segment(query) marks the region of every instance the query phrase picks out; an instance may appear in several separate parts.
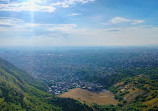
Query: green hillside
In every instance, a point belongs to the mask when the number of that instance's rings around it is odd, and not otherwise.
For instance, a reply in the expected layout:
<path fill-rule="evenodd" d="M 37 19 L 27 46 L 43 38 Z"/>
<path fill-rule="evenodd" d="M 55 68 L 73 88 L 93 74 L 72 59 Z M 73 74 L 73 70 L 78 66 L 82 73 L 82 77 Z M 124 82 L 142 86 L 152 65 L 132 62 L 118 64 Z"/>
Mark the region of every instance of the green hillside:
<path fill-rule="evenodd" d="M 156 75 L 158 74 L 157 71 L 157 69 L 149 69 L 148 70 L 144 70 L 140 71 L 145 73 L 143 74 L 139 74 L 133 77 L 124 78 L 121 82 L 119 82 L 111 87 L 110 89 L 115 95 L 115 99 L 119 100 L 118 106 L 117 104 L 116 106 L 110 105 L 104 106 L 94 105 L 95 108 L 101 111 L 113 110 L 117 110 L 134 111 L 157 111 L 158 109 L 158 80 Z"/>
<path fill-rule="evenodd" d="M 16 67 L 12 64 L 0 58 L 0 111 L 63 111 L 61 110 L 68 111 L 91 111 L 91 107 L 90 109 L 87 105 L 84 105 L 80 103 L 77 101 L 70 99 L 62 99 L 54 97 L 50 94 L 46 92 L 45 86 L 41 83 L 33 79 L 30 75 Z"/>
<path fill-rule="evenodd" d="M 72 99 L 59 98 L 55 97 L 51 94 L 46 92 L 46 86 L 33 78 L 29 74 L 10 63 L 0 58 L 0 111 L 94 111 L 86 105 Z M 126 71 L 122 71 L 109 77 L 107 81 L 103 78 L 98 78 L 94 79 L 104 83 L 105 87 L 107 87 L 110 91 L 114 93 L 115 97 L 119 102 L 116 106 L 110 105 L 102 106 L 94 104 L 93 108 L 97 111 L 108 111 L 123 110 L 127 111 L 127 110 L 131 111 L 136 110 L 142 110 L 147 111 L 149 110 L 154 111 L 158 110 L 158 69 L 153 69 L 149 68 L 149 69 L 134 70 Z"/>

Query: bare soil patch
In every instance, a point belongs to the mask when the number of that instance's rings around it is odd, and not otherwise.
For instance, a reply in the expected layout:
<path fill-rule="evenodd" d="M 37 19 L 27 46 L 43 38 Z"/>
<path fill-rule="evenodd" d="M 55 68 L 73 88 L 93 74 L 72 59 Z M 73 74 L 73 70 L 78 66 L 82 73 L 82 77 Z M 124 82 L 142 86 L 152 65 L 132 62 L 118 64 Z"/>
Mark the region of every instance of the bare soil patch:
<path fill-rule="evenodd" d="M 99 93 L 94 93 L 84 89 L 78 88 L 74 88 L 76 89 L 72 89 L 68 90 L 68 92 L 62 94 L 57 97 L 66 98 L 72 98 L 76 100 L 78 100 L 82 103 L 86 103 L 91 104 L 95 103 L 101 105 L 106 105 L 111 104 L 115 105 L 117 104 L 117 100 L 114 99 L 114 95 L 109 91 L 105 90 L 103 92 Z"/>

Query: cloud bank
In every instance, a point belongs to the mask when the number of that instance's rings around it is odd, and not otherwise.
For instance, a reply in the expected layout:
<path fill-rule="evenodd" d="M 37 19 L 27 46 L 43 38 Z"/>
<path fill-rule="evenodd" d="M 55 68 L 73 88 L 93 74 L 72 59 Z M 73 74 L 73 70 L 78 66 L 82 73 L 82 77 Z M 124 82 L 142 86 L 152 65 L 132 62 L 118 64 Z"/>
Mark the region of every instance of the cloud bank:
<path fill-rule="evenodd" d="M 47 0 L 31 0 L 19 2 L 12 2 L 8 0 L 0 0 L 0 11 L 13 11 L 17 12 L 28 11 L 33 11 L 48 12 L 54 12 L 56 9 L 56 7 L 65 7 L 63 8 L 69 7 L 73 5 L 76 5 L 77 3 L 86 4 L 86 3 L 96 1 L 94 0 L 70 0 L 60 1 L 53 3 L 50 4 L 45 2 L 47 2 Z"/>

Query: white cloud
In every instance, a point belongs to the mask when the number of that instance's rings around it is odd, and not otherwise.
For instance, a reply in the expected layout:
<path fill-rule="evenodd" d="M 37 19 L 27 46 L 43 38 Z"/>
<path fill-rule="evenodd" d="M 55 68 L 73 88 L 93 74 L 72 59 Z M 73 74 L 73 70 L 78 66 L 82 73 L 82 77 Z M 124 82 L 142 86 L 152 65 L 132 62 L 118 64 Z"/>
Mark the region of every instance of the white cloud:
<path fill-rule="evenodd" d="M 6 32 L 13 31 L 17 31 L 17 32 L 21 30 L 28 31 L 32 31 L 32 29 L 40 29 L 44 31 L 55 32 L 67 34 L 76 34 L 80 32 L 78 31 L 82 29 L 77 29 L 77 25 L 75 24 L 44 24 L 30 23 L 26 23 L 22 20 L 20 19 L 12 18 L 0 17 L 0 29 L 1 33 L 2 31 L 6 33 Z"/>
<path fill-rule="evenodd" d="M 76 37 L 80 35 L 81 36 L 93 35 L 93 31 L 88 29 L 89 28 L 77 28 L 79 27 L 75 24 L 55 24 L 57 25 L 52 26 L 54 25 L 51 26 L 47 29 L 45 30 L 52 32 L 52 33 L 56 32 L 60 34 L 62 34 L 66 36 L 75 36 L 73 37 L 77 36 Z"/>
<path fill-rule="evenodd" d="M 66 8 L 76 4 L 76 3 L 80 3 L 85 4 L 89 2 L 94 2 L 96 0 L 64 0 L 66 1 L 61 1 L 54 3 L 50 4 L 54 6 L 58 6 Z"/>
<path fill-rule="evenodd" d="M 6 3 L 1 3 L 0 6 L 0 11 L 14 11 L 18 12 L 25 11 L 35 11 L 50 12 L 54 12 L 56 8 L 55 7 L 55 6 L 64 7 L 68 7 L 72 5 L 76 5 L 74 4 L 79 3 L 85 4 L 86 3 L 96 1 L 94 0 L 70 0 L 60 1 L 55 3 L 44 5 L 42 4 L 44 4 L 48 1 L 46 0 L 31 0 L 20 2 L 11 2 L 8 0 L 2 0 L 1 1 Z"/>
<path fill-rule="evenodd" d="M 140 24 L 145 22 L 145 20 L 133 20 L 131 24 L 135 25 L 136 24 Z"/>
<path fill-rule="evenodd" d="M 123 30 L 123 28 L 113 28 L 109 29 L 103 29 L 103 31 L 108 32 L 112 32 L 119 31 Z"/>
<path fill-rule="evenodd" d="M 114 17 L 111 21 L 111 23 L 115 24 L 120 23 L 130 23 L 134 25 L 139 24 L 145 22 L 145 20 L 134 20 L 128 19 L 121 17 Z"/>
<path fill-rule="evenodd" d="M 81 14 L 78 13 L 72 13 L 67 15 L 71 16 L 76 16 Z"/>
<path fill-rule="evenodd" d="M 11 1 L 9 0 L 0 0 L 0 2 L 7 2 L 7 3 Z"/>
<path fill-rule="evenodd" d="M 126 22 L 130 22 L 132 21 L 125 18 L 119 17 L 115 17 L 110 21 L 113 23 L 121 23 Z"/>
<path fill-rule="evenodd" d="M 15 25 L 18 23 L 22 23 L 23 21 L 24 20 L 14 18 L 0 17 L 0 25 L 14 26 Z"/>
<path fill-rule="evenodd" d="M 111 30 L 117 30 L 115 29 L 94 29 L 96 30 L 89 29 L 83 30 L 81 29 L 70 29 L 71 31 L 67 31 L 70 33 L 70 32 L 72 33 L 66 38 L 65 38 L 61 36 L 53 38 L 49 37 L 50 38 L 44 37 L 46 36 L 40 37 L 35 39 L 34 42 L 38 44 L 48 45 L 63 46 L 97 46 L 121 46 L 140 45 L 151 45 L 158 44 L 158 36 L 157 38 L 158 32 L 158 28 L 140 27 L 131 27 L 133 28 L 118 29 L 118 31 L 114 31 L 114 32 Z M 76 30 L 76 34 L 75 32 L 71 32 L 73 30 L 74 31 Z M 52 35 L 50 36 L 54 36 L 56 35 Z M 63 30 L 62 31 L 63 33 Z"/>
<path fill-rule="evenodd" d="M 76 45 L 80 46 L 91 45 L 141 45 L 158 44 L 158 30 L 157 26 L 153 27 L 154 26 L 141 26 L 125 28 L 107 28 L 103 29 L 97 28 L 81 28 L 76 24 L 44 24 L 26 23 L 23 20 L 19 19 L 12 18 L 0 17 L 0 31 L 1 35 L 0 37 L 1 45 L 41 45 L 39 46 L 46 45 Z M 4 26 L 6 25 L 10 26 L 8 27 Z"/>
<path fill-rule="evenodd" d="M 47 5 L 48 6 L 46 6 L 41 5 L 37 4 L 42 2 L 39 0 L 35 2 L 36 1 L 31 0 L 30 1 L 18 3 L 14 3 L 0 4 L 0 11 L 14 11 L 18 12 L 25 11 L 37 11 L 50 12 L 54 12 L 55 11 L 55 7 Z"/>

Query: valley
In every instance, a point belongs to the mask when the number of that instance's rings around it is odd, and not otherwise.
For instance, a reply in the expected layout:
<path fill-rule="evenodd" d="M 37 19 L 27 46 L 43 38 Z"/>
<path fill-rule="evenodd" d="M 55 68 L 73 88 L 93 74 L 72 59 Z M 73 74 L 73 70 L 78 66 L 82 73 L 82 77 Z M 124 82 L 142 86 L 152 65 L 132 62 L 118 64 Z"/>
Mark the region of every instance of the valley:
<path fill-rule="evenodd" d="M 158 79 L 158 51 L 156 47 L 151 48 L 143 47 L 114 48 L 100 47 L 84 47 L 73 48 L 69 47 L 61 48 L 62 47 L 55 48 L 44 48 L 40 49 L 36 48 L 27 49 L 19 49 L 21 48 L 14 49 L 6 48 L 0 49 L 0 56 L 5 60 L 1 60 L 1 73 L 0 73 L 3 78 L 0 79 L 0 84 L 8 84 L 6 91 L 5 87 L 0 87 L 1 91 L 1 95 L 0 98 L 6 98 L 1 102 L 9 104 L 9 102 L 13 102 L 13 106 L 16 104 L 21 104 L 21 109 L 27 109 L 26 104 L 30 105 L 28 108 L 38 110 L 37 105 L 34 101 L 38 101 L 42 106 L 38 109 L 46 109 L 58 111 L 91 111 L 96 110 L 100 111 L 117 110 L 132 110 L 144 109 L 142 110 L 158 109 L 157 105 Z M 18 89 L 17 94 L 21 95 L 20 102 L 16 103 L 16 95 L 11 95 L 16 92 L 10 92 L 10 86 L 13 90 Z M 13 81 L 7 83 L 8 78 Z M 15 99 L 8 99 L 8 95 Z M 47 101 L 46 108 L 44 103 Z M 9 92 L 5 95 L 5 91 Z M 10 62 L 3 62 L 6 60 Z M 40 94 L 40 97 L 36 96 Z M 11 75 L 11 77 L 7 76 Z"/>
<path fill-rule="evenodd" d="M 0 111 L 158 111 L 158 9 L 158 0 L 0 0 Z"/>

